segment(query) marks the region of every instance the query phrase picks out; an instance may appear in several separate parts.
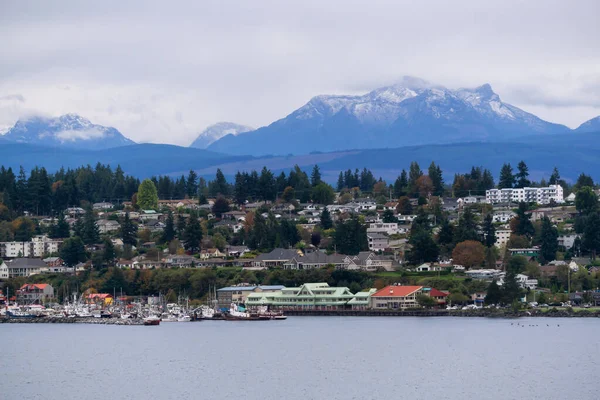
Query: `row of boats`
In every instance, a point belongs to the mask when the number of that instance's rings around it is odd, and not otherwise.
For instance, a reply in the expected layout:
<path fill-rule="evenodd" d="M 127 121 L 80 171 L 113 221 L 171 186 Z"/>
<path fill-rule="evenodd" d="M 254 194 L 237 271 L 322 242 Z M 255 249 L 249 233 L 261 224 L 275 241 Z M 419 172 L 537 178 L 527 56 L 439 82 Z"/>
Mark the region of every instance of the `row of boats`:
<path fill-rule="evenodd" d="M 183 322 L 209 320 L 240 321 L 255 321 L 278 320 L 284 320 L 288 318 L 282 312 L 276 311 L 271 311 L 266 307 L 260 307 L 254 311 L 249 311 L 243 306 L 232 303 L 228 310 L 219 310 L 213 307 L 206 306 L 202 306 L 196 309 L 192 310 L 191 316 L 186 314 L 180 315 L 165 313 L 161 315 L 150 315 L 143 318 L 144 325 L 158 325 L 162 322 Z"/>

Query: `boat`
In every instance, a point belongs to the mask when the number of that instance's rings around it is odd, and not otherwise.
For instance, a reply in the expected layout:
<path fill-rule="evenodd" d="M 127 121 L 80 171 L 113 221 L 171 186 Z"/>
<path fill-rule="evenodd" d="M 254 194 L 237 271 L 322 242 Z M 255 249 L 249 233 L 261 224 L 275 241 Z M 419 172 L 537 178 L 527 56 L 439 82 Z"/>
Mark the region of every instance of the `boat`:
<path fill-rule="evenodd" d="M 180 315 L 177 319 L 178 322 L 189 322 L 191 321 L 191 317 L 188 315 Z"/>
<path fill-rule="evenodd" d="M 258 315 L 272 320 L 284 320 L 288 317 L 284 315 L 282 311 L 270 311 L 268 307 L 269 306 L 262 306 L 258 308 Z"/>
<path fill-rule="evenodd" d="M 178 322 L 178 319 L 174 316 L 168 313 L 163 313 L 160 318 L 162 322 Z"/>
<path fill-rule="evenodd" d="M 161 319 L 156 316 L 153 316 L 153 315 L 143 319 L 143 324 L 146 326 L 160 325 Z"/>
<path fill-rule="evenodd" d="M 6 315 L 10 318 L 24 318 L 22 319 L 29 318 L 34 318 L 38 317 L 36 315 L 25 312 L 18 310 L 12 309 L 14 310 L 6 310 Z"/>
<path fill-rule="evenodd" d="M 100 317 L 103 318 L 112 318 L 112 314 L 111 312 L 106 310 L 102 310 L 100 313 Z"/>
<path fill-rule="evenodd" d="M 224 313 L 223 316 L 225 320 L 236 321 L 250 321 L 269 320 L 270 318 L 265 316 L 261 316 L 258 314 L 252 314 L 246 311 L 245 307 L 237 305 L 232 303 L 228 312 Z"/>

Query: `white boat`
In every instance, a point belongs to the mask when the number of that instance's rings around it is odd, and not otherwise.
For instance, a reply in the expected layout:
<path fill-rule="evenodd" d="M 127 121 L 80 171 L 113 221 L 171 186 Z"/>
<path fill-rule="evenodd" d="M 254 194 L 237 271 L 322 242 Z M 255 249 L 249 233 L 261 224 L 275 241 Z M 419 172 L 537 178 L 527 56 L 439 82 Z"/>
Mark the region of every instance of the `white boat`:
<path fill-rule="evenodd" d="M 161 320 L 159 317 L 152 315 L 143 319 L 143 324 L 147 326 L 158 325 L 160 324 Z"/>
<path fill-rule="evenodd" d="M 166 313 L 163 313 L 161 316 L 161 322 L 178 322 L 178 319 L 174 316 L 170 314 Z"/>
<path fill-rule="evenodd" d="M 191 321 L 191 317 L 188 315 L 180 315 L 177 319 L 178 322 L 189 322 Z"/>
<path fill-rule="evenodd" d="M 201 309 L 201 318 L 206 319 L 210 319 L 214 318 L 215 312 L 215 310 L 214 309 L 207 306 L 202 306 Z"/>

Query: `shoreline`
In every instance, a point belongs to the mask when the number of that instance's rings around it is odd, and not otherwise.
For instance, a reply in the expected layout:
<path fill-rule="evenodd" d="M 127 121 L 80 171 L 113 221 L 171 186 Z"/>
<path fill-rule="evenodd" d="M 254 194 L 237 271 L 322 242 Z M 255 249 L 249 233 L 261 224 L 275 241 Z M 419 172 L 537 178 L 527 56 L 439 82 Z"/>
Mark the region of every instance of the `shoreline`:
<path fill-rule="evenodd" d="M 600 318 L 600 311 L 587 311 L 583 310 L 577 312 L 564 310 L 548 311 L 544 312 L 537 310 L 515 312 L 507 310 L 410 310 L 404 311 L 386 310 L 289 310 L 284 313 L 288 316 L 339 317 L 449 317 L 472 318 L 494 318 L 511 319 L 532 317 L 537 318 L 543 317 L 552 318 Z M 0 317 L 0 323 L 41 323 L 113 325 L 122 326 L 143 326 L 143 319 L 98 318 L 61 318 L 51 317 L 17 318 Z"/>

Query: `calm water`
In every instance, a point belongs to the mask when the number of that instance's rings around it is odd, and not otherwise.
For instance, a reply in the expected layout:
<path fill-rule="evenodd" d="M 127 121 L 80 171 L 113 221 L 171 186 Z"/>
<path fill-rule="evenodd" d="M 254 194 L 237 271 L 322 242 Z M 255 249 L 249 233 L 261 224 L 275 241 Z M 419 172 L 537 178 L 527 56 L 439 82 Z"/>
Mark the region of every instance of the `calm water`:
<path fill-rule="evenodd" d="M 599 399 L 600 319 L 519 319 L 527 327 L 518 327 L 515 321 L 478 318 L 378 318 L 290 317 L 287 321 L 167 323 L 154 327 L 41 324 L 0 324 L 3 371 L 0 375 L 0 399 L 217 399 L 272 400 L 319 399 L 336 400 L 389 398 L 418 399 Z"/>

